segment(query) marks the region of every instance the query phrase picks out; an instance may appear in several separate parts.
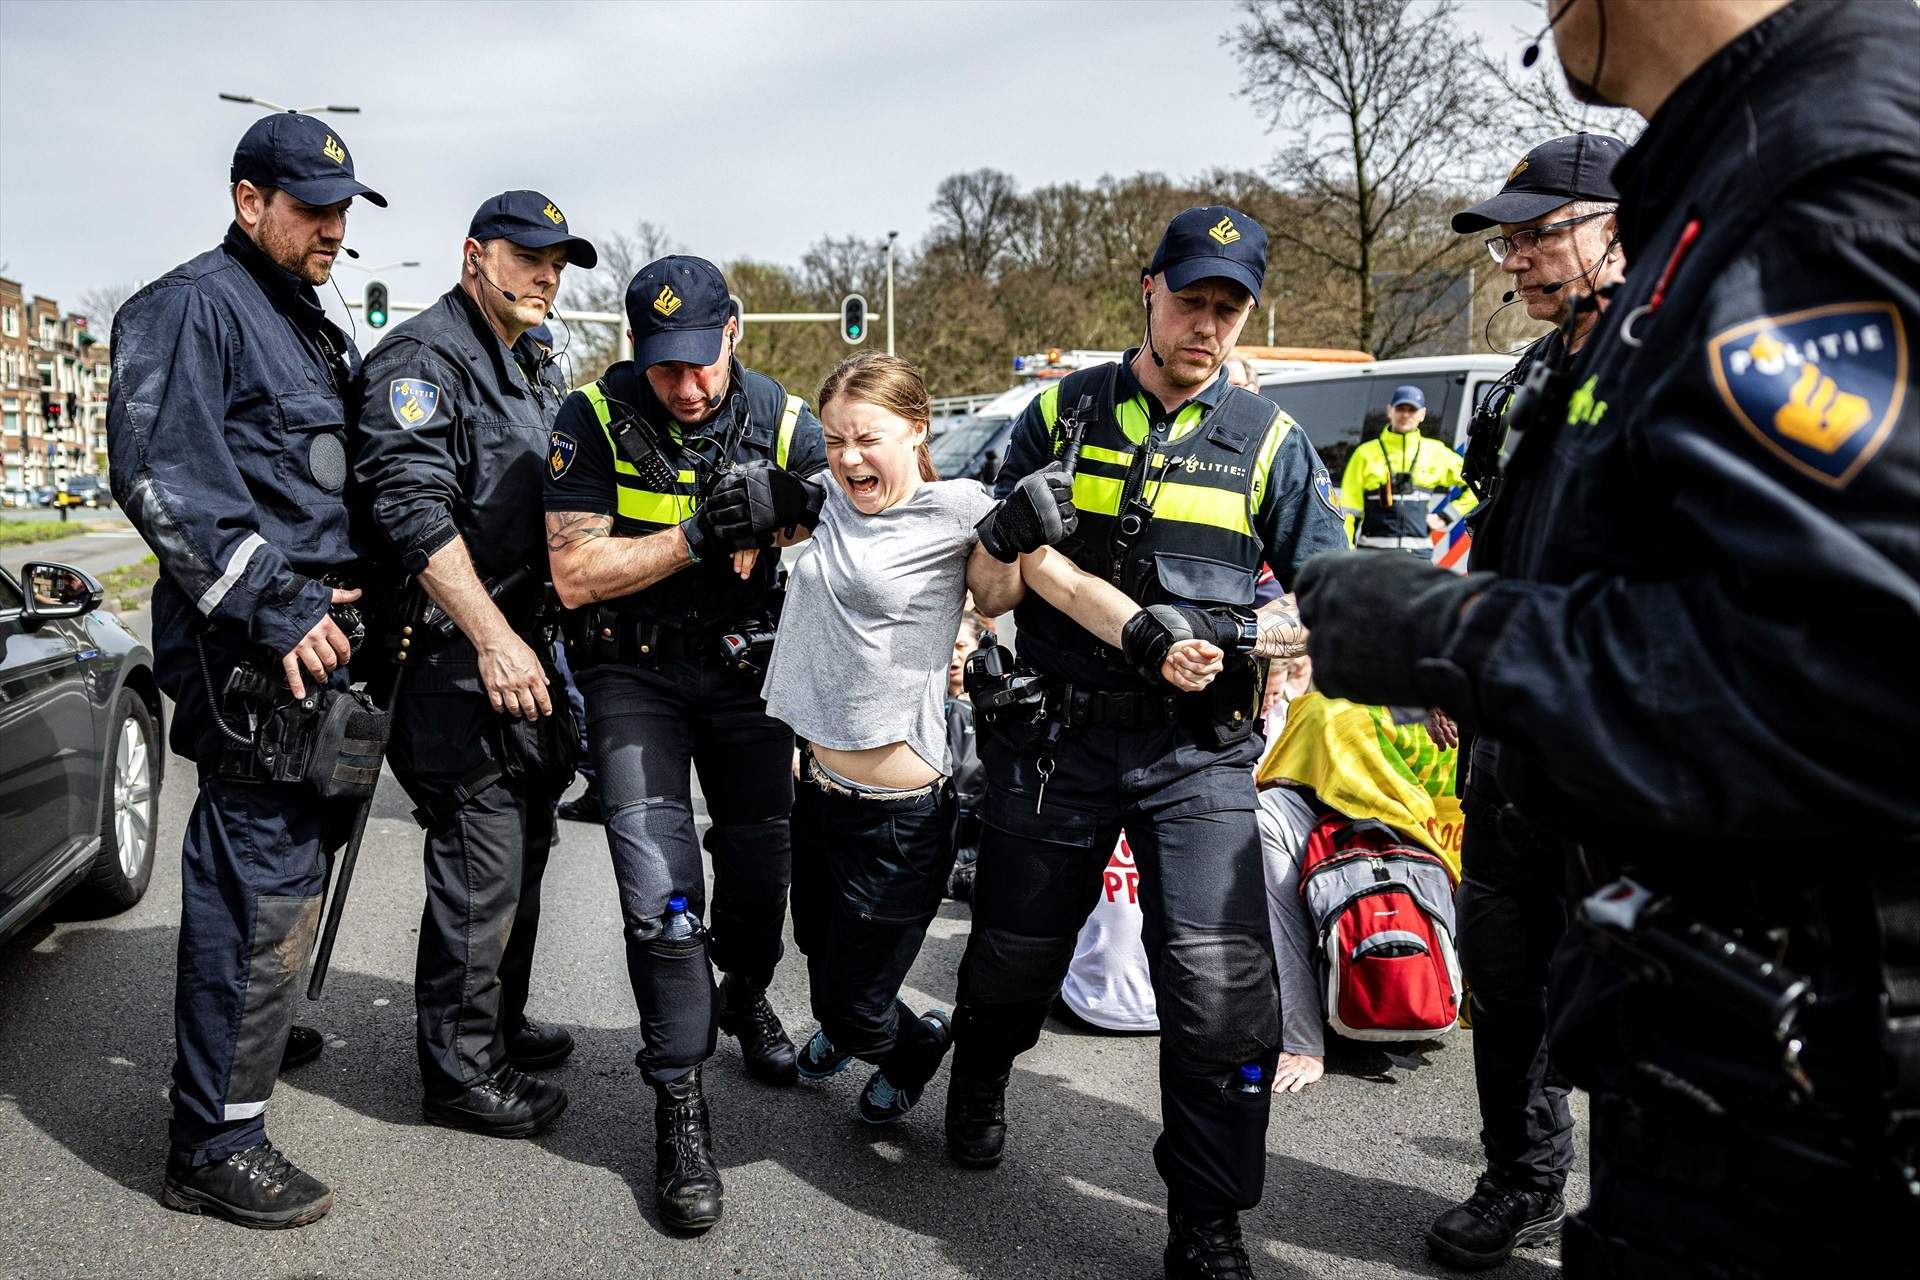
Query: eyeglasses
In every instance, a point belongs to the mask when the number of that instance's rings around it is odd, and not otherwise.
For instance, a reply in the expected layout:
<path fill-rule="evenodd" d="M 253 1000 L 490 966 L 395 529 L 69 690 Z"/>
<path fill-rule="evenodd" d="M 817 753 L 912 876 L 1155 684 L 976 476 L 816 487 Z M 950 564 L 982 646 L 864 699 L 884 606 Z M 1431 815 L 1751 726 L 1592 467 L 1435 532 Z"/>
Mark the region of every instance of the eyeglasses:
<path fill-rule="evenodd" d="M 1503 262 L 1512 252 L 1532 253 L 1541 241 L 1585 222 L 1610 215 L 1614 210 L 1607 209 L 1519 231 L 1512 234 L 1492 237 L 1484 241 L 1495 263 Z"/>

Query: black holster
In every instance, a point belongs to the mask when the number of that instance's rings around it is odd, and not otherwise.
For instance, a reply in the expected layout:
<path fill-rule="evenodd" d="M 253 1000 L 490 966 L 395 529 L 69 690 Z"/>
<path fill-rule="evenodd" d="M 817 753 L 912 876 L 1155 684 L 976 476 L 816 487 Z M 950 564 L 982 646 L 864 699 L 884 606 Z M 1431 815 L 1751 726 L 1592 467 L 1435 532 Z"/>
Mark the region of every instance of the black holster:
<path fill-rule="evenodd" d="M 298 700 L 282 695 L 269 701 L 263 695 L 274 687 L 272 678 L 256 668 L 241 665 L 228 682 L 228 714 L 246 716 L 246 704 L 252 704 L 257 727 L 250 746 L 228 745 L 214 765 L 217 776 L 249 781 L 297 782 L 306 784 L 323 800 L 363 801 L 374 795 L 390 732 L 391 714 L 377 707 L 363 691 L 319 687 Z"/>

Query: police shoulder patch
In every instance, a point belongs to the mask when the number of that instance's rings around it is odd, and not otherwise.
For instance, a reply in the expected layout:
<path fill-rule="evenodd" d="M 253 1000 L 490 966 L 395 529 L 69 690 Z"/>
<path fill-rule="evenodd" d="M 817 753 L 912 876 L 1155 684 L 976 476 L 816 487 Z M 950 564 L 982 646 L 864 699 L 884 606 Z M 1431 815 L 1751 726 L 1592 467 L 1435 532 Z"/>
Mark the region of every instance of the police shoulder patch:
<path fill-rule="evenodd" d="M 1315 470 L 1313 474 L 1313 486 L 1315 494 L 1326 508 L 1337 516 L 1343 515 L 1342 509 L 1334 497 L 1332 483 L 1328 471 L 1323 467 Z"/>
<path fill-rule="evenodd" d="M 405 378 L 392 380 L 389 389 L 390 410 L 396 422 L 402 427 L 410 430 L 422 427 L 432 420 L 436 412 L 441 393 L 437 385 L 420 379 Z"/>
<path fill-rule="evenodd" d="M 557 430 L 550 433 L 550 449 L 548 463 L 551 477 L 556 480 L 562 478 L 570 468 L 577 453 L 577 441 L 568 434 Z"/>
<path fill-rule="evenodd" d="M 1908 347 L 1901 314 L 1889 302 L 1859 302 L 1824 306 L 1746 322 L 1716 334 L 1708 343 L 1708 363 L 1717 390 L 1737 421 L 1771 453 L 1807 477 L 1836 489 L 1848 485 L 1892 434 L 1904 401 L 1908 376 Z"/>

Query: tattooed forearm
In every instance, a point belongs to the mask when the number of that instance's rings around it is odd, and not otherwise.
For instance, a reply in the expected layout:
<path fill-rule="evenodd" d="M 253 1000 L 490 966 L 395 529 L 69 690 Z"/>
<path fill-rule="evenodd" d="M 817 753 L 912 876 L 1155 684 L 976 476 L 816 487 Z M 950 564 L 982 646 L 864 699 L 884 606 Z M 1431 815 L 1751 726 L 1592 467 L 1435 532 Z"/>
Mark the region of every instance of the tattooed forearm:
<path fill-rule="evenodd" d="M 576 512 L 547 513 L 545 523 L 549 552 L 561 552 L 582 541 L 609 536 L 613 521 L 610 515 Z"/>
<path fill-rule="evenodd" d="M 1295 597 L 1287 593 L 1257 611 L 1258 635 L 1253 656 L 1261 658 L 1288 659 L 1300 656 L 1306 652 L 1307 630 L 1301 620 Z"/>

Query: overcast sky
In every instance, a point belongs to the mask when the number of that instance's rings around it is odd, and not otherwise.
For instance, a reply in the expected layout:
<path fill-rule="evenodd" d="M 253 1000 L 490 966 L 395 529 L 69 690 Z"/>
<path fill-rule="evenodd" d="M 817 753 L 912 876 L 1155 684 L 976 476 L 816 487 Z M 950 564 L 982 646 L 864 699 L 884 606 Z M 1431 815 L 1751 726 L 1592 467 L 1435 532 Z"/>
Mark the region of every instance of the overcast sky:
<path fill-rule="evenodd" d="M 1152 169 L 1182 177 L 1216 166 L 1262 166 L 1276 147 L 1259 112 L 1238 95 L 1239 67 L 1219 39 L 1238 19 L 1227 0 L 1131 0 L 1101 3 L 303 3 L 46 3 L 0 0 L 0 259 L 6 275 L 72 309 L 89 287 L 148 279 L 217 242 L 230 216 L 226 184 L 232 148 L 258 110 L 217 100 L 221 89 L 293 104 L 352 103 L 363 113 L 331 117 L 352 150 L 359 176 L 390 199 L 389 210 L 356 204 L 347 239 L 368 264 L 418 257 L 425 269 L 390 274 L 397 300 L 427 300 L 453 280 L 459 244 L 474 207 L 495 191 L 529 186 L 547 194 L 588 237 L 650 218 L 691 251 L 719 260 L 746 256 L 792 263 L 821 235 L 922 235 L 935 186 L 947 174 L 989 165 L 1012 173 L 1023 187 Z M 1469 22 L 1493 40 L 1518 48 L 1513 28 L 1538 22 L 1538 0 L 1472 0 Z M 343 270 L 340 283 L 353 295 L 364 276 Z"/>

